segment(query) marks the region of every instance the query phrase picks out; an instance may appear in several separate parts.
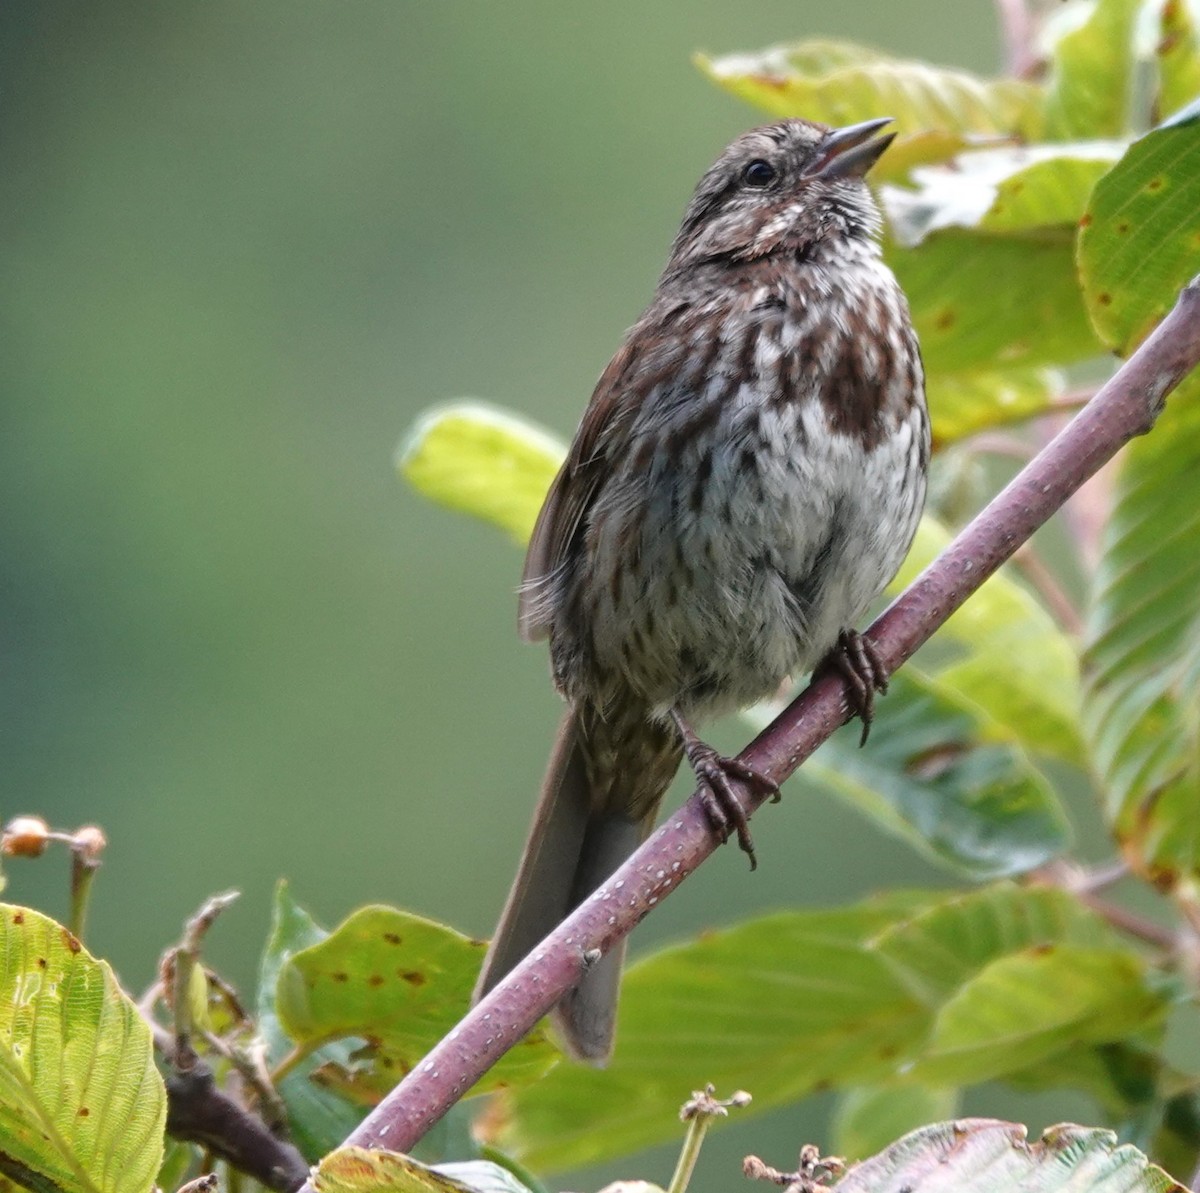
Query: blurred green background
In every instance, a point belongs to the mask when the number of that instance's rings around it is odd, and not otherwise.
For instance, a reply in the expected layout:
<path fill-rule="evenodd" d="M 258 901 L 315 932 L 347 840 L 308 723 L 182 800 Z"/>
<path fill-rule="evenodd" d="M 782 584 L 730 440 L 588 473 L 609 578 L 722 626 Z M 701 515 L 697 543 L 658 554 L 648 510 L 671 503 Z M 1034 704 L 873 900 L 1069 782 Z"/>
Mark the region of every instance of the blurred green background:
<path fill-rule="evenodd" d="M 245 989 L 252 987 L 273 882 L 288 875 L 296 896 L 329 925 L 362 902 L 393 902 L 486 934 L 511 876 L 558 711 L 542 650 L 521 647 L 513 629 L 519 553 L 491 531 L 424 504 L 394 480 L 391 453 L 413 417 L 431 402 L 472 393 L 510 405 L 569 435 L 600 370 L 649 295 L 691 185 L 729 137 L 760 119 L 703 81 L 688 58 L 820 34 L 861 39 L 900 53 L 991 71 L 1000 57 L 990 3 L 880 0 L 572 4 L 275 0 L 92 4 L 7 1 L 0 9 L 0 318 L 3 775 L 0 814 L 38 813 L 64 829 L 97 821 L 112 840 L 94 898 L 88 942 L 139 992 L 183 920 L 208 893 L 235 885 L 245 897 L 212 934 L 209 955 Z M 761 865 L 752 878 L 736 851 L 726 850 L 638 932 L 633 949 L 772 906 L 842 902 L 880 885 L 942 879 L 842 808 L 809 800 L 794 782 L 791 797 L 756 823 Z M 731 1164 L 747 1150 L 784 1165 L 822 1123 L 806 1108 L 752 1121 L 717 1142 L 709 1162 Z M 65 914 L 65 858 L 10 865 L 8 898 Z M 670 1160 L 662 1154 L 617 1169 L 665 1182 Z M 712 735 L 731 749 L 746 731 L 732 722 Z"/>

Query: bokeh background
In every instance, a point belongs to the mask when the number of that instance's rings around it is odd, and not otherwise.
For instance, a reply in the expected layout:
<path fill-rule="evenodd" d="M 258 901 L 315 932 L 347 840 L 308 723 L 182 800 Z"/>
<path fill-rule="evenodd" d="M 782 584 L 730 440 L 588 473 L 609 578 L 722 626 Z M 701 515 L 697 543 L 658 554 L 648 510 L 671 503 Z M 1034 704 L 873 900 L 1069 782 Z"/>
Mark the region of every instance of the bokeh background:
<path fill-rule="evenodd" d="M 420 410 L 446 398 L 476 394 L 515 407 L 568 436 L 602 367 L 648 297 L 691 185 L 727 139 L 759 118 L 700 78 L 689 57 L 824 33 L 988 72 L 1000 59 L 991 3 L 981 0 L 617 1 L 600 4 L 276 0 L 101 4 L 8 0 L 0 8 L 0 701 L 0 816 L 37 812 L 61 828 L 97 821 L 112 840 L 92 906 L 89 942 L 138 991 L 186 917 L 208 893 L 236 886 L 245 896 L 211 936 L 210 957 L 249 991 L 277 877 L 328 926 L 364 902 L 395 902 L 481 935 L 489 931 L 514 867 L 558 710 L 541 650 L 521 647 L 513 629 L 519 553 L 492 531 L 423 504 L 393 477 L 393 449 Z M 762 865 L 752 878 L 736 851 L 725 851 L 637 933 L 633 951 L 762 909 L 843 902 L 881 885 L 944 881 L 900 846 L 798 784 L 755 825 Z M 735 1125 L 712 1145 L 698 1189 L 724 1187 L 747 1150 L 786 1165 L 803 1139 L 821 1140 L 827 1104 L 820 1101 Z M 8 898 L 65 914 L 66 859 L 10 864 Z M 666 1182 L 672 1153 L 663 1151 L 566 1180 L 578 1189 L 618 1172 Z M 746 730 L 734 722 L 714 729 L 717 743 L 733 749 Z M 1004 1098 L 971 1109 L 1004 1112 Z"/>

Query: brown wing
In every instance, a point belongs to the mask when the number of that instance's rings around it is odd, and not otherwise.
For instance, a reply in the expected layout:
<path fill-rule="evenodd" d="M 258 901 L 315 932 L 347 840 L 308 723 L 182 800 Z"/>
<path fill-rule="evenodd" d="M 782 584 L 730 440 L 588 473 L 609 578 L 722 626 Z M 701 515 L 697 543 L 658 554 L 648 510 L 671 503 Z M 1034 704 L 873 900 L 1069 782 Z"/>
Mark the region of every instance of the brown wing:
<path fill-rule="evenodd" d="M 603 372 L 574 438 L 568 456 L 551 485 L 535 525 L 527 552 L 519 596 L 518 623 L 520 635 L 526 642 L 545 638 L 550 630 L 553 611 L 547 598 L 548 581 L 566 564 L 573 543 L 607 471 L 605 463 L 606 447 L 623 406 L 624 384 L 634 352 L 632 334 Z"/>

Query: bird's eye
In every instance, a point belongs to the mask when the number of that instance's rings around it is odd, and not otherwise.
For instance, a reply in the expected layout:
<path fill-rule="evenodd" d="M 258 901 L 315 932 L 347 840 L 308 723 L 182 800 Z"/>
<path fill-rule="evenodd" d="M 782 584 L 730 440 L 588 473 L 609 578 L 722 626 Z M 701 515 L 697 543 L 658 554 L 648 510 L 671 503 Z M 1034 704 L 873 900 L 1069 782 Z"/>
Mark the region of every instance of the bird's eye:
<path fill-rule="evenodd" d="M 743 169 L 741 175 L 744 185 L 755 188 L 764 188 L 776 179 L 776 170 L 768 161 L 757 159 L 747 164 Z"/>

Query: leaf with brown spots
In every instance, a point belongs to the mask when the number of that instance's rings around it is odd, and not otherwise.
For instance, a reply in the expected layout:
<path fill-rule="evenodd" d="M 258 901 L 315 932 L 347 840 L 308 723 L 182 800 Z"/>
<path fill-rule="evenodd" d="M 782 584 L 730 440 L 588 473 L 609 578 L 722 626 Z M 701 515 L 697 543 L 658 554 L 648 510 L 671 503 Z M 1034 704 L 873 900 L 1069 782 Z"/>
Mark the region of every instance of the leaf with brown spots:
<path fill-rule="evenodd" d="M 163 1155 L 166 1094 L 153 1060 L 150 1032 L 127 995 L 119 987 L 108 965 L 91 957 L 73 934 L 37 911 L 0 905 L 0 1173 L 22 1187 L 78 1193 L 142 1193 L 152 1185 Z"/>
<path fill-rule="evenodd" d="M 1155 52 L 1159 71 L 1159 90 L 1155 106 L 1158 118 L 1168 117 L 1200 95 L 1200 36 L 1191 8 L 1186 0 L 1164 0 L 1160 16 L 1160 38 Z"/>
<path fill-rule="evenodd" d="M 386 906 L 360 908 L 324 940 L 294 953 L 282 964 L 276 985 L 276 1006 L 282 1028 L 302 1049 L 315 1049 L 334 1040 L 369 1040 L 371 1044 L 333 1062 L 337 1088 L 371 1103 L 393 1086 L 466 1012 L 483 953 L 482 945 L 443 925 Z M 540 1028 L 515 1048 L 483 1079 L 473 1092 L 523 1084 L 542 1076 L 558 1059 L 559 1053 Z"/>
<path fill-rule="evenodd" d="M 422 1164 L 408 1156 L 393 1152 L 348 1147 L 337 1149 L 322 1160 L 314 1175 L 313 1185 L 317 1193 L 529 1193 L 528 1189 L 508 1170 L 490 1161 L 473 1161 L 432 1166 Z"/>
<path fill-rule="evenodd" d="M 1085 301 L 1096 332 L 1113 351 L 1126 356 L 1172 307 L 1180 289 L 1200 268 L 1200 99 L 1164 125 L 1136 141 L 1096 186 L 1089 201 L 1086 225 L 1079 227 L 1076 256 Z"/>
<path fill-rule="evenodd" d="M 988 1119 L 959 1119 L 918 1128 L 868 1160 L 853 1166 L 827 1188 L 838 1193 L 928 1193 L 947 1189 L 968 1190 L 972 1193 L 1065 1193 L 1069 1190 L 1104 1190 L 1108 1193 L 1185 1193 L 1185 1189 L 1130 1144 L 1119 1145 L 1114 1132 L 1062 1123 L 1046 1130 L 1039 1141 L 1029 1144 L 1025 1126 Z"/>
<path fill-rule="evenodd" d="M 1063 224 L 1026 236 L 992 234 L 954 226 L 934 231 L 913 249 L 893 242 L 885 245 L 885 256 L 907 295 L 929 375 L 995 371 L 1036 366 L 1060 367 L 1094 357 L 1102 350 L 1085 309 L 1074 267 L 1074 228 Z"/>

